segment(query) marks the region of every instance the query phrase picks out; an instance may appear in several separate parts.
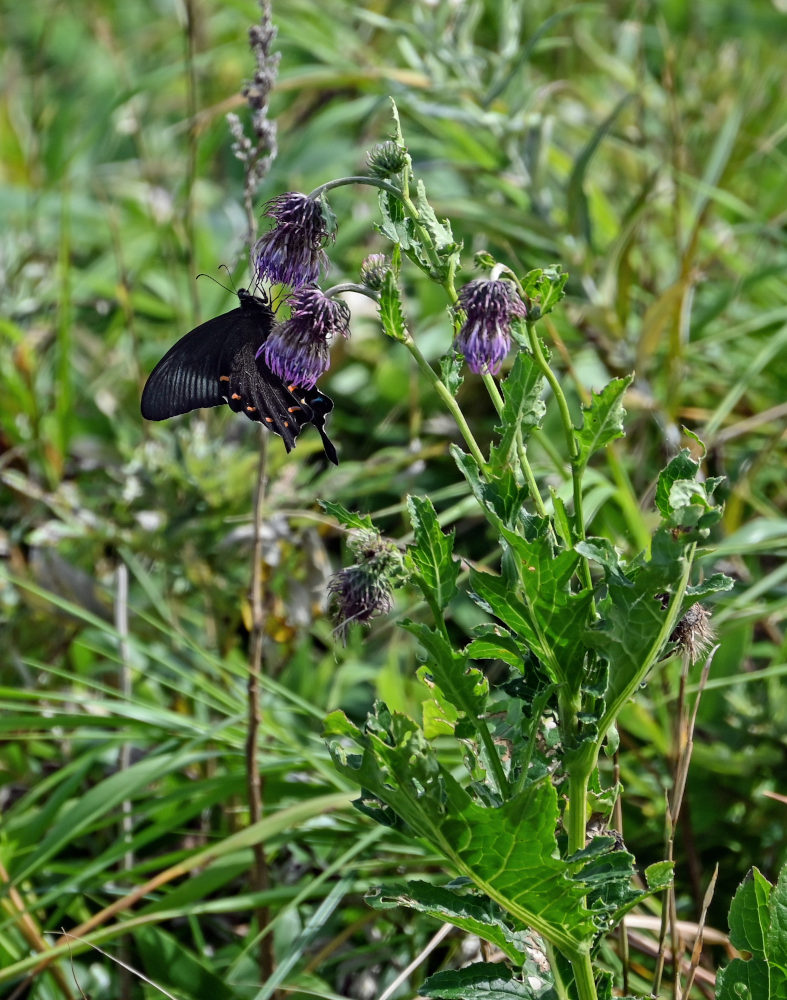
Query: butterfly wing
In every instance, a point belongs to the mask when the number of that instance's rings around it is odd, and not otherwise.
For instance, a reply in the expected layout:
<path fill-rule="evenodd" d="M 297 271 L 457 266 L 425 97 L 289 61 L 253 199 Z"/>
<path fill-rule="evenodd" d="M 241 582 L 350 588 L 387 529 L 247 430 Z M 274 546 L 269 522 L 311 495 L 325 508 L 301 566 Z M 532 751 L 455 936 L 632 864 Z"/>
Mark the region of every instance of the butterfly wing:
<path fill-rule="evenodd" d="M 144 387 L 141 402 L 141 413 L 146 419 L 161 420 L 202 407 L 210 407 L 227 403 L 233 411 L 240 412 L 281 436 L 288 452 L 294 447 L 297 436 L 306 424 L 313 423 L 321 437 L 326 455 L 334 464 L 339 464 L 336 451 L 325 430 L 326 418 L 333 408 L 332 400 L 316 389 L 302 390 L 288 385 L 272 371 L 256 353 L 272 329 L 273 313 L 264 300 L 241 289 L 239 293 L 240 306 L 197 327 L 178 341 L 157 364 Z"/>
<path fill-rule="evenodd" d="M 338 465 L 338 457 L 334 446 L 328 436 L 325 428 L 326 420 L 334 406 L 332 399 L 317 389 L 301 390 L 297 388 L 293 390 L 300 403 L 311 411 L 310 421 L 314 426 L 320 435 L 326 456 L 333 464 Z"/>
<path fill-rule="evenodd" d="M 205 322 L 180 339 L 164 356 L 154 369 L 144 387 L 141 402 L 142 416 L 150 420 L 161 420 L 199 408 L 217 406 L 227 401 L 227 386 L 236 358 L 245 345 L 251 345 L 253 354 L 269 334 L 273 319 L 270 307 L 247 293 L 241 299 L 240 307 Z"/>

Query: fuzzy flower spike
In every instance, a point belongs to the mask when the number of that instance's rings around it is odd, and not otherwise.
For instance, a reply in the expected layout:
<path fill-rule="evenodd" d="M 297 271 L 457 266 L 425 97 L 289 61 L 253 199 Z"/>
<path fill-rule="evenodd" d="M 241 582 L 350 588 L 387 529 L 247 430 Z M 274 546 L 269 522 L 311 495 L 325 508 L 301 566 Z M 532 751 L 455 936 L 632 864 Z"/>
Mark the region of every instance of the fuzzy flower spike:
<path fill-rule="evenodd" d="M 323 248 L 330 236 L 323 213 L 321 202 L 298 192 L 291 192 L 276 197 L 267 203 L 264 214 L 275 220 L 275 225 L 256 242 L 252 251 L 252 265 L 258 281 L 266 279 L 272 283 L 288 285 L 294 289 L 315 283 L 327 265 L 327 257 Z"/>
<path fill-rule="evenodd" d="M 454 347 L 457 352 L 463 354 L 470 370 L 478 374 L 497 373 L 510 348 L 510 325 L 513 318 L 526 318 L 526 307 L 509 281 L 480 278 L 470 281 L 459 291 L 458 306 L 465 314 L 465 319 L 455 339 Z"/>
<path fill-rule="evenodd" d="M 305 389 L 312 388 L 329 365 L 329 344 L 337 334 L 348 337 L 350 313 L 345 303 L 327 296 L 317 287 L 297 289 L 289 298 L 291 311 L 289 319 L 275 326 L 268 338 L 257 352 L 273 372 L 287 382 Z"/>

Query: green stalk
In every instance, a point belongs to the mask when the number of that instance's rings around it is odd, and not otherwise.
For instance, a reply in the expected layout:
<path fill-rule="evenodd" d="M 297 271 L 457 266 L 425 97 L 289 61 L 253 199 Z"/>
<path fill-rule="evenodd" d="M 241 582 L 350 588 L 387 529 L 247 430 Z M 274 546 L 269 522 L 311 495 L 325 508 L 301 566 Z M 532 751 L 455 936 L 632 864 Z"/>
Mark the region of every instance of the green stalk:
<path fill-rule="evenodd" d="M 575 531 L 577 539 L 584 540 L 586 536 L 583 509 L 582 486 L 582 469 L 575 439 L 575 429 L 561 385 L 545 358 L 534 324 L 528 320 L 526 326 L 531 350 L 538 365 L 551 388 L 558 406 L 567 444 L 572 476 L 575 522 Z M 583 581 L 587 589 L 592 589 L 592 580 L 588 561 L 584 556 L 581 562 Z"/>
<path fill-rule="evenodd" d="M 403 342 L 415 360 L 419 368 L 426 377 L 451 413 L 455 420 L 473 457 L 482 470 L 486 463 L 482 453 L 463 414 L 454 397 L 423 356 L 409 332 Z"/>
<path fill-rule="evenodd" d="M 589 953 L 583 952 L 575 956 L 568 956 L 574 974 L 579 1000 L 597 1000 L 597 992 L 595 986 L 592 963 Z"/>
<path fill-rule="evenodd" d="M 538 515 L 544 519 L 548 516 L 533 472 L 528 459 L 526 449 L 521 430 L 517 428 L 516 435 L 517 457 Z M 491 374 L 486 374 L 481 376 L 498 415 L 502 415 L 504 401 L 497 384 Z"/>

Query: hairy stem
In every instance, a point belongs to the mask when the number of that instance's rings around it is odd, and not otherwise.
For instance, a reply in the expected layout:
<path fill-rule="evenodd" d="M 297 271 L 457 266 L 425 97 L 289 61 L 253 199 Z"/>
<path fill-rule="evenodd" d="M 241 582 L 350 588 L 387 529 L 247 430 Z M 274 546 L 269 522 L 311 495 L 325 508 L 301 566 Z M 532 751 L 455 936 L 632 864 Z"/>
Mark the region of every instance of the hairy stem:
<path fill-rule="evenodd" d="M 415 360 L 419 368 L 433 387 L 453 416 L 461 433 L 464 438 L 473 457 L 482 470 L 486 463 L 482 453 L 462 412 L 454 397 L 423 356 L 409 332 L 403 342 Z"/>

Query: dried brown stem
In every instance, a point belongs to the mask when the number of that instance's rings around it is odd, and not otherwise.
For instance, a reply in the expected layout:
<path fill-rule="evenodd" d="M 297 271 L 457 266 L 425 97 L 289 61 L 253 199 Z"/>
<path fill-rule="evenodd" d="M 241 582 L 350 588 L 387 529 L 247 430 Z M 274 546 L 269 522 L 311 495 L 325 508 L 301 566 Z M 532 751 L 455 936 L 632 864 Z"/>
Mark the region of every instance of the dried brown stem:
<path fill-rule="evenodd" d="M 260 686 L 262 673 L 265 614 L 263 587 L 263 521 L 267 480 L 268 435 L 260 425 L 260 449 L 254 511 L 254 539 L 250 602 L 252 622 L 251 627 L 248 684 L 248 728 L 246 744 L 246 763 L 250 821 L 253 825 L 262 818 L 263 810 L 264 778 L 260 774 L 257 762 L 257 752 L 262 715 Z M 266 854 L 262 842 L 253 846 L 254 864 L 252 881 L 255 893 L 268 891 L 270 881 Z M 259 943 L 259 958 L 261 978 L 263 983 L 274 973 L 273 935 L 266 934 L 261 936 Z M 270 913 L 267 905 L 255 909 L 259 932 L 263 931 L 270 923 Z"/>

